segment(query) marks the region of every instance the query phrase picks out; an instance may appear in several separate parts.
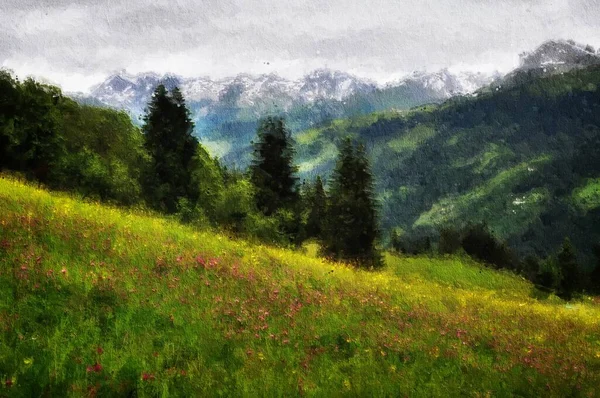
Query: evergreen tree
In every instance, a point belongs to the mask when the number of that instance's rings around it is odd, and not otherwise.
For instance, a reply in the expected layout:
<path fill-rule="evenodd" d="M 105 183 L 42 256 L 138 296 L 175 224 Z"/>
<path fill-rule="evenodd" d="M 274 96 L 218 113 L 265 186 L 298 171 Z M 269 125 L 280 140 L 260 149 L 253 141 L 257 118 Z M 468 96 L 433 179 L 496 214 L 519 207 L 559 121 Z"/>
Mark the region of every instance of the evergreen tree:
<path fill-rule="evenodd" d="M 379 234 L 377 223 L 377 217 L 373 178 L 363 144 L 356 146 L 347 138 L 342 144 L 333 176 L 327 220 L 327 227 L 324 251 L 335 258 L 346 260 L 361 266 L 376 267 L 383 265 L 381 257 L 374 245 Z"/>
<path fill-rule="evenodd" d="M 453 254 L 457 252 L 461 247 L 461 237 L 460 232 L 455 229 L 447 226 L 440 229 L 440 236 L 439 241 L 438 250 L 440 254 Z"/>
<path fill-rule="evenodd" d="M 402 244 L 401 237 L 397 230 L 395 228 L 391 231 L 390 236 L 390 246 L 392 250 L 398 253 L 399 253 L 403 250 L 401 248 Z"/>
<path fill-rule="evenodd" d="M 295 175 L 297 168 L 293 164 L 294 150 L 291 137 L 282 118 L 268 117 L 261 121 L 257 133 L 258 141 L 254 143 L 254 158 L 250 167 L 250 178 L 256 189 L 255 195 L 257 207 L 263 214 L 270 216 L 280 209 L 295 210 L 299 197 L 297 189 L 297 183 L 298 179 Z"/>
<path fill-rule="evenodd" d="M 20 100 L 19 96 L 20 92 L 19 87 L 19 83 L 6 71 L 0 70 L 0 171 L 4 168 L 14 168 L 16 157 L 14 151 L 14 146 L 18 144 L 18 138 L 15 129 L 15 123 L 18 119 L 17 111 Z"/>
<path fill-rule="evenodd" d="M 321 177 L 317 176 L 314 186 L 310 192 L 307 205 L 309 211 L 306 226 L 306 233 L 307 237 L 311 237 L 321 239 L 322 237 L 327 208 L 327 197 L 323 185 Z"/>
<path fill-rule="evenodd" d="M 596 258 L 596 262 L 595 266 L 590 275 L 589 285 L 591 291 L 597 294 L 600 294 L 600 244 L 596 244 L 593 249 Z"/>
<path fill-rule="evenodd" d="M 0 150 L 8 154 L 9 167 L 20 171 L 24 171 L 28 176 L 45 183 L 50 182 L 57 165 L 65 154 L 65 143 L 62 134 L 62 120 L 58 105 L 64 101 L 61 92 L 58 88 L 38 83 L 31 79 L 28 79 L 20 85 L 19 94 L 12 90 L 17 87 L 10 88 L 3 84 L 10 91 L 3 94 L 11 97 L 2 100 L 4 109 L 16 111 L 6 127 L 2 128 L 0 143 L 4 148 Z"/>
<path fill-rule="evenodd" d="M 180 91 L 176 88 L 169 93 L 163 85 L 159 85 L 154 92 L 144 119 L 145 123 L 143 129 L 145 136 L 145 146 L 151 156 L 152 162 L 150 174 L 146 183 L 147 196 L 154 207 L 172 213 L 177 210 L 177 203 L 180 198 L 185 198 L 194 203 L 198 195 L 198 189 L 191 184 L 191 170 L 190 163 L 194 156 L 199 145 L 198 141 L 192 134 L 194 126 L 182 95 Z"/>
<path fill-rule="evenodd" d="M 565 298 L 570 299 L 579 286 L 579 280 L 580 276 L 575 249 L 571 243 L 569 238 L 565 238 L 562 246 L 557 256 L 557 262 L 561 276 L 559 288 L 559 293 Z"/>

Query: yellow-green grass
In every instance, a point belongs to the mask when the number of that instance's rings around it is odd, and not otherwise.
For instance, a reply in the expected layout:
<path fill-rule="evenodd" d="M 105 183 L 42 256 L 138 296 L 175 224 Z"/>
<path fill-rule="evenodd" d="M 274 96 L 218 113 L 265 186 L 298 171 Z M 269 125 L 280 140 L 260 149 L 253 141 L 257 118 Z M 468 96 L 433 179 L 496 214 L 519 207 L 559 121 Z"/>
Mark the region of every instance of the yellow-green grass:
<path fill-rule="evenodd" d="M 600 178 L 595 178 L 586 180 L 584 185 L 575 189 L 572 194 L 573 200 L 577 207 L 585 211 L 593 210 L 594 209 L 600 207 Z"/>
<path fill-rule="evenodd" d="M 313 157 L 309 160 L 302 162 L 298 165 L 298 169 L 300 173 L 305 173 L 310 172 L 317 167 L 327 162 L 334 161 L 337 155 L 337 146 L 332 142 L 324 142 L 321 149 L 317 155 Z"/>
<path fill-rule="evenodd" d="M 418 147 L 429 139 L 436 135 L 436 130 L 430 126 L 424 125 L 418 125 L 405 133 L 399 137 L 388 142 L 388 147 L 397 152 L 401 153 L 405 152 L 410 153 L 414 151 Z"/>
<path fill-rule="evenodd" d="M 215 232 L 194 230 L 164 218 L 78 201 L 0 177 L 0 395 L 15 396 L 313 396 L 598 396 L 600 392 L 600 307 L 592 299 L 567 304 L 555 298 L 539 302 L 531 297 L 532 285 L 514 275 L 492 271 L 463 258 L 402 258 L 387 256 L 385 269 L 374 272 L 357 270 L 297 252 L 231 240 Z"/>
<path fill-rule="evenodd" d="M 499 159 L 510 158 L 515 154 L 507 147 L 493 143 L 489 143 L 484 150 L 475 156 L 468 158 L 460 158 L 453 162 L 452 166 L 458 168 L 472 166 L 477 173 L 482 173 L 487 168 L 494 165 Z"/>

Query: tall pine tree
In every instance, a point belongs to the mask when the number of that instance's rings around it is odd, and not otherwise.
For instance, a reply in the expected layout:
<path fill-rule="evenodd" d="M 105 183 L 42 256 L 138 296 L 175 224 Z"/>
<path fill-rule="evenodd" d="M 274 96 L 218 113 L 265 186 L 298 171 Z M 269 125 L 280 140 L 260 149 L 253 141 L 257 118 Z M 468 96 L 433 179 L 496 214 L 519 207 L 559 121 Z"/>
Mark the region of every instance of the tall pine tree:
<path fill-rule="evenodd" d="M 557 261 L 561 276 L 559 289 L 559 293 L 564 297 L 571 300 L 573 294 L 579 287 L 580 278 L 579 267 L 575 250 L 569 238 L 565 238 L 562 246 L 557 256 Z"/>
<path fill-rule="evenodd" d="M 597 293 L 595 294 L 600 294 L 600 243 L 594 246 L 594 253 L 596 258 L 596 262 L 595 266 L 590 275 L 589 282 L 589 286 L 591 291 Z"/>
<path fill-rule="evenodd" d="M 327 209 L 327 196 L 324 189 L 321 177 L 317 175 L 314 185 L 310 190 L 307 201 L 308 213 L 305 230 L 307 237 L 312 238 L 322 239 L 324 230 L 324 225 Z"/>
<path fill-rule="evenodd" d="M 363 144 L 354 146 L 350 139 L 345 139 L 342 144 L 333 176 L 330 194 L 330 205 L 328 209 L 327 224 L 324 245 L 324 251 L 335 258 L 345 260 L 364 267 L 378 267 L 384 265 L 375 245 L 379 235 L 373 177 Z"/>
<path fill-rule="evenodd" d="M 156 208 L 172 213 L 177 210 L 177 204 L 180 198 L 185 198 L 194 203 L 197 195 L 197 188 L 193 187 L 190 180 L 191 174 L 190 163 L 196 152 L 199 142 L 192 134 L 194 126 L 182 95 L 180 91 L 176 88 L 169 93 L 163 85 L 159 85 L 154 92 L 144 119 L 145 123 L 143 129 L 145 137 L 145 146 L 151 156 L 152 162 L 151 168 L 146 185 L 147 196 L 151 204 Z"/>
<path fill-rule="evenodd" d="M 261 121 L 257 133 L 257 142 L 253 143 L 254 149 L 254 158 L 250 167 L 250 178 L 256 189 L 255 199 L 258 209 L 264 214 L 269 216 L 281 209 L 295 210 L 299 198 L 296 173 L 297 169 L 293 164 L 294 150 L 290 133 L 285 126 L 284 119 L 276 117 L 267 117 Z"/>
<path fill-rule="evenodd" d="M 62 134 L 61 115 L 58 105 L 64 101 L 60 90 L 55 87 L 42 84 L 28 78 L 21 86 L 19 96 L 20 100 L 17 104 L 17 116 L 13 119 L 11 127 L 16 168 L 39 181 L 46 183 L 50 181 L 52 175 L 65 152 L 64 138 Z"/>

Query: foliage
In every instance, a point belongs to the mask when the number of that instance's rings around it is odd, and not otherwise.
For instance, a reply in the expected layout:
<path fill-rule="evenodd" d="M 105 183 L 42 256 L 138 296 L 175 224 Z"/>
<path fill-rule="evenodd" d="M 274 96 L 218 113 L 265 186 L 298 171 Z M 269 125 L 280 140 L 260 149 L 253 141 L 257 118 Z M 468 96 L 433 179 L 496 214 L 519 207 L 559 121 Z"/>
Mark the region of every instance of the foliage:
<path fill-rule="evenodd" d="M 448 227 L 442 227 L 440 231 L 438 250 L 440 254 L 453 254 L 457 252 L 462 246 L 461 235 L 456 229 Z"/>
<path fill-rule="evenodd" d="M 141 201 L 140 177 L 145 170 L 148 158 L 142 146 L 143 137 L 125 113 L 107 109 L 79 105 L 62 95 L 58 88 L 38 83 L 30 79 L 22 83 L 12 78 L 8 72 L 0 71 L 0 169 L 7 169 L 24 173 L 29 178 L 44 183 L 52 188 L 75 191 L 86 197 L 92 197 L 121 204 L 131 205 Z"/>
<path fill-rule="evenodd" d="M 65 152 L 64 142 L 60 132 L 62 127 L 59 106 L 64 100 L 59 90 L 55 87 L 44 85 L 29 79 L 22 83 L 17 82 L 6 72 L 1 73 L 2 88 L 7 91 L 2 94 L 1 115 L 0 119 L 2 123 L 0 143 L 3 147 L 0 151 L 3 155 L 0 166 L 24 172 L 29 176 L 45 183 L 51 181 L 53 170 L 57 162 Z"/>
<path fill-rule="evenodd" d="M 353 262 L 360 266 L 373 267 L 378 267 L 382 265 L 379 253 L 375 247 L 379 233 L 375 199 L 373 191 L 374 183 L 366 153 L 363 145 L 354 145 L 348 137 L 342 142 L 332 180 L 330 194 L 330 203 L 327 213 L 327 223 L 324 244 L 325 253 L 335 258 Z"/>
<path fill-rule="evenodd" d="M 266 217 L 256 209 L 255 201 L 255 188 L 249 180 L 242 175 L 227 172 L 224 181 L 224 185 L 216 201 L 216 205 L 214 211 L 214 221 L 219 228 L 234 236 L 243 237 L 247 239 L 262 241 L 270 244 L 283 245 L 289 244 L 289 237 L 281 233 L 281 228 L 278 221 L 275 217 Z"/>
<path fill-rule="evenodd" d="M 594 252 L 596 259 L 596 263 L 594 268 L 590 274 L 589 279 L 589 283 L 588 285 L 591 291 L 597 293 L 595 294 L 600 294 L 600 244 L 596 244 L 594 248 Z"/>
<path fill-rule="evenodd" d="M 328 207 L 328 200 L 321 177 L 317 176 L 315 180 L 314 185 L 310 187 L 307 193 L 306 202 L 305 206 L 308 211 L 305 229 L 307 238 L 313 238 L 322 239 L 325 227 L 325 223 Z"/>
<path fill-rule="evenodd" d="M 477 224 L 469 226 L 464 233 L 462 240 L 462 246 L 466 253 L 482 261 L 493 265 L 498 268 L 517 269 L 517 261 L 512 253 L 505 243 L 496 239 L 485 224 Z"/>
<path fill-rule="evenodd" d="M 559 293 L 568 299 L 570 299 L 575 291 L 579 289 L 580 285 L 580 273 L 575 251 L 569 239 L 566 237 L 560 250 L 557 255 L 557 263 L 561 275 Z"/>
<path fill-rule="evenodd" d="M 561 276 L 560 269 L 555 259 L 551 257 L 549 257 L 543 261 L 539 262 L 539 268 L 537 276 L 535 281 L 538 285 L 550 290 L 555 291 L 559 290 L 561 281 Z"/>
<path fill-rule="evenodd" d="M 415 236 L 399 235 L 395 229 L 392 233 L 391 238 L 390 245 L 397 253 L 401 253 L 407 255 L 413 255 L 432 254 L 432 244 L 430 236 Z"/>
<path fill-rule="evenodd" d="M 198 145 L 196 152 L 190 163 L 190 168 L 191 172 L 190 179 L 190 183 L 197 196 L 197 206 L 203 209 L 207 216 L 214 222 L 220 222 L 219 209 L 226 187 L 223 172 L 218 161 L 210 157 L 209 153 L 205 150 L 203 146 Z"/>
<path fill-rule="evenodd" d="M 254 158 L 249 170 L 250 178 L 256 189 L 256 201 L 258 209 L 268 217 L 280 209 L 293 209 L 297 204 L 298 200 L 297 183 L 298 179 L 295 175 L 297 168 L 293 164 L 294 150 L 290 134 L 286 127 L 283 118 L 268 117 L 261 121 L 257 133 L 257 140 L 254 144 Z"/>
<path fill-rule="evenodd" d="M 520 274 L 522 274 L 526 279 L 531 281 L 535 283 L 538 283 L 537 277 L 540 270 L 540 260 L 537 256 L 529 255 L 521 262 L 518 270 Z M 546 286 L 551 288 L 551 284 Z"/>
<path fill-rule="evenodd" d="M 63 135 L 67 153 L 58 165 L 57 178 L 58 188 L 80 192 L 85 197 L 94 197 L 106 201 L 113 201 L 120 204 L 130 205 L 140 202 L 142 198 L 141 179 L 148 166 L 149 157 L 143 147 L 143 135 L 131 122 L 129 116 L 122 112 L 116 112 L 108 109 L 77 105 L 70 101 L 61 108 L 63 120 Z"/>
<path fill-rule="evenodd" d="M 203 208 L 202 208 L 197 204 L 191 203 L 188 199 L 184 197 L 180 197 L 177 204 L 177 211 L 176 213 L 180 222 L 184 224 L 191 224 L 197 227 L 202 228 L 206 228 L 209 224 L 208 219 Z"/>
<path fill-rule="evenodd" d="M 197 188 L 191 181 L 191 162 L 195 155 L 199 144 L 197 139 L 192 135 L 194 126 L 182 95 L 180 91 L 176 88 L 169 93 L 163 85 L 159 85 L 154 92 L 145 117 L 143 130 L 145 139 L 145 147 L 151 156 L 151 164 L 149 174 L 146 181 L 146 195 L 152 205 L 156 208 L 171 213 L 175 212 L 179 198 L 184 197 L 195 203 L 198 195 Z"/>

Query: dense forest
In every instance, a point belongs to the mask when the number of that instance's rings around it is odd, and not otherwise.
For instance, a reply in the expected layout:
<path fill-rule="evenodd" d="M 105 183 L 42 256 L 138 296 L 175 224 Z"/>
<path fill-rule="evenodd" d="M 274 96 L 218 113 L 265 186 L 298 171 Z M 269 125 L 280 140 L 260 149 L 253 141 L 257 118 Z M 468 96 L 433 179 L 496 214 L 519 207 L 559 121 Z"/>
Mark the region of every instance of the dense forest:
<path fill-rule="evenodd" d="M 440 105 L 421 106 L 406 112 L 388 112 L 351 119 L 338 120 L 297 135 L 300 158 L 314 160 L 305 166 L 310 173 L 327 174 L 333 163 L 331 147 L 349 134 L 366 142 L 377 181 L 377 193 L 382 205 L 382 228 L 389 235 L 396 234 L 413 250 L 422 251 L 427 239 L 433 244 L 439 240 L 439 230 L 450 227 L 459 230 L 484 221 L 496 237 L 506 241 L 522 257 L 531 256 L 544 257 L 556 251 L 567 235 L 578 249 L 580 261 L 590 269 L 595 265 L 594 247 L 600 240 L 599 220 L 600 198 L 598 181 L 600 164 L 600 69 L 596 66 L 541 77 L 537 71 L 521 71 L 468 97 L 456 97 Z"/>

